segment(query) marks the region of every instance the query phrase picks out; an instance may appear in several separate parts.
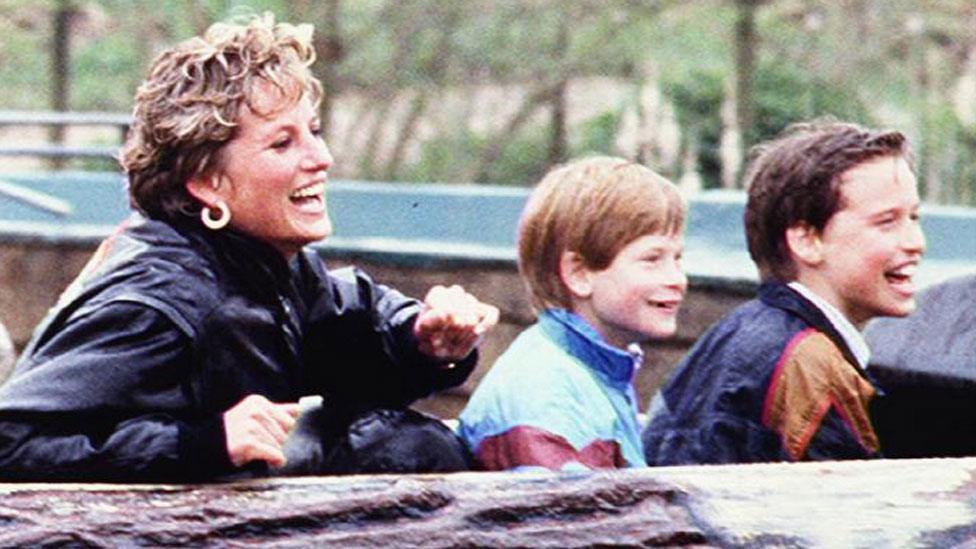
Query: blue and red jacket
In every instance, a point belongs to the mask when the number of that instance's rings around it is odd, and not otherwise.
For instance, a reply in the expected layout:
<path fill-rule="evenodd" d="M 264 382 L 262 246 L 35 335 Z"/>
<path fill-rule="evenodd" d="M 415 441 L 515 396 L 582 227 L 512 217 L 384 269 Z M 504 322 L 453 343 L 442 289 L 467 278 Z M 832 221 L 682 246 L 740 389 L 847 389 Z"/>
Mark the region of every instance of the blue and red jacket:
<path fill-rule="evenodd" d="M 486 470 L 533 469 L 567 470 L 593 468 L 616 468 L 646 465 L 641 445 L 633 378 L 641 357 L 608 345 L 581 317 L 564 310 L 547 310 L 541 314 L 537 323 L 522 333 L 496 362 L 475 391 L 459 418 L 461 436 L 472 450 L 480 466 Z"/>
<path fill-rule="evenodd" d="M 704 334 L 653 399 L 649 413 L 650 421 L 643 437 L 648 464 L 654 465 L 880 458 L 880 445 L 871 420 L 871 406 L 879 400 L 880 391 L 857 363 L 846 343 L 819 309 L 786 284 L 768 282 L 760 287 L 758 298 L 740 306 Z"/>

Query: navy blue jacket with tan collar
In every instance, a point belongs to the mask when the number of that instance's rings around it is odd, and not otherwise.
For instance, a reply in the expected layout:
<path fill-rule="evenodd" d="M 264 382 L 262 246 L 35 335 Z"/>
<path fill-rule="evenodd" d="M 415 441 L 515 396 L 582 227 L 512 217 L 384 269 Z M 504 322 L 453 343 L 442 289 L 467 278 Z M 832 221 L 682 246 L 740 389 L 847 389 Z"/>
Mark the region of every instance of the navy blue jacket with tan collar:
<path fill-rule="evenodd" d="M 816 306 L 785 284 L 767 283 L 760 286 L 758 298 L 745 303 L 709 329 L 693 347 L 655 397 L 650 409 L 650 423 L 642 436 L 649 465 L 661 465 L 870 458 L 880 456 L 880 446 L 871 418 L 871 409 L 880 399 L 881 391 L 859 366 L 843 339 Z"/>

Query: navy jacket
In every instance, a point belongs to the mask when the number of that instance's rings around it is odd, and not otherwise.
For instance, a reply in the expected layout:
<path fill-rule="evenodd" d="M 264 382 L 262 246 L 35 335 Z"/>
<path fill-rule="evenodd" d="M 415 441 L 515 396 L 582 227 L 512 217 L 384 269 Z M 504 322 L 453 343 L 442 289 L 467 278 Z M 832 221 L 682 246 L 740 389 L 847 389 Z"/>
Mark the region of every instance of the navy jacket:
<path fill-rule="evenodd" d="M 649 424 L 643 436 L 648 464 L 655 465 L 753 462 L 813 459 L 854 459 L 880 456 L 879 442 L 871 420 L 871 409 L 881 392 L 860 368 L 844 341 L 817 307 L 785 284 L 769 283 L 760 286 L 758 298 L 742 305 L 710 329 L 699 340 L 652 401 Z"/>
<path fill-rule="evenodd" d="M 134 216 L 100 246 L 94 257 L 36 330 L 8 382 L 0 390 L 0 480 L 167 481 L 207 480 L 236 473 L 226 453 L 222 413 L 250 394 L 260 394 L 275 402 L 294 401 L 305 395 L 322 395 L 339 423 L 373 407 L 401 407 L 428 393 L 462 383 L 476 363 L 474 354 L 452 370 L 418 353 L 411 329 L 420 304 L 370 280 L 364 273 L 351 269 L 329 272 L 314 251 L 304 250 L 289 262 L 267 245 L 231 231 L 206 231 L 195 223 L 169 224 Z M 259 466 L 251 473 L 264 474 Z"/>

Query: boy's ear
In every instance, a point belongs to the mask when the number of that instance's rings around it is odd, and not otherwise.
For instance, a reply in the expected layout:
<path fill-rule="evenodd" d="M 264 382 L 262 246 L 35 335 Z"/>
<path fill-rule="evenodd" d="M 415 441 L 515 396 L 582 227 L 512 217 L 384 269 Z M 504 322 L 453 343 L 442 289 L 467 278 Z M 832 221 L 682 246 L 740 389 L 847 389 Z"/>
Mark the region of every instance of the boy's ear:
<path fill-rule="evenodd" d="M 559 266 L 559 275 L 564 285 L 574 297 L 584 299 L 589 297 L 592 293 L 592 288 L 590 270 L 586 268 L 582 257 L 578 253 L 570 251 L 563 251 L 560 257 Z"/>
<path fill-rule="evenodd" d="M 226 185 L 219 174 L 213 174 L 208 176 L 198 176 L 193 178 L 186 182 L 185 186 L 189 194 L 204 205 L 210 207 L 215 206 L 217 202 L 225 199 Z"/>
<path fill-rule="evenodd" d="M 818 230 L 806 223 L 799 223 L 786 229 L 786 242 L 790 252 L 795 260 L 809 266 L 816 266 L 823 262 L 824 258 L 822 241 Z"/>

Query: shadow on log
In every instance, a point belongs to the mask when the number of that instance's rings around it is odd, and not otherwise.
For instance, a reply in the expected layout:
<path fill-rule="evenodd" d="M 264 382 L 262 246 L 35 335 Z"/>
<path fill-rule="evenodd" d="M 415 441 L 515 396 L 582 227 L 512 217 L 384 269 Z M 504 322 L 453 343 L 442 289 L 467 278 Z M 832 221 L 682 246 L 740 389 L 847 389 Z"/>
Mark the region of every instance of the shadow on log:
<path fill-rule="evenodd" d="M 562 547 L 599 546 L 787 546 L 791 547 L 910 546 L 955 546 L 976 544 L 975 458 L 660 468 L 575 474 L 527 473 L 523 474 L 471 473 L 436 476 L 313 477 L 192 486 L 0 484 L 0 546 L 42 546 L 65 545 L 99 547 L 132 546 L 419 546 L 442 547 L 503 546 Z"/>

